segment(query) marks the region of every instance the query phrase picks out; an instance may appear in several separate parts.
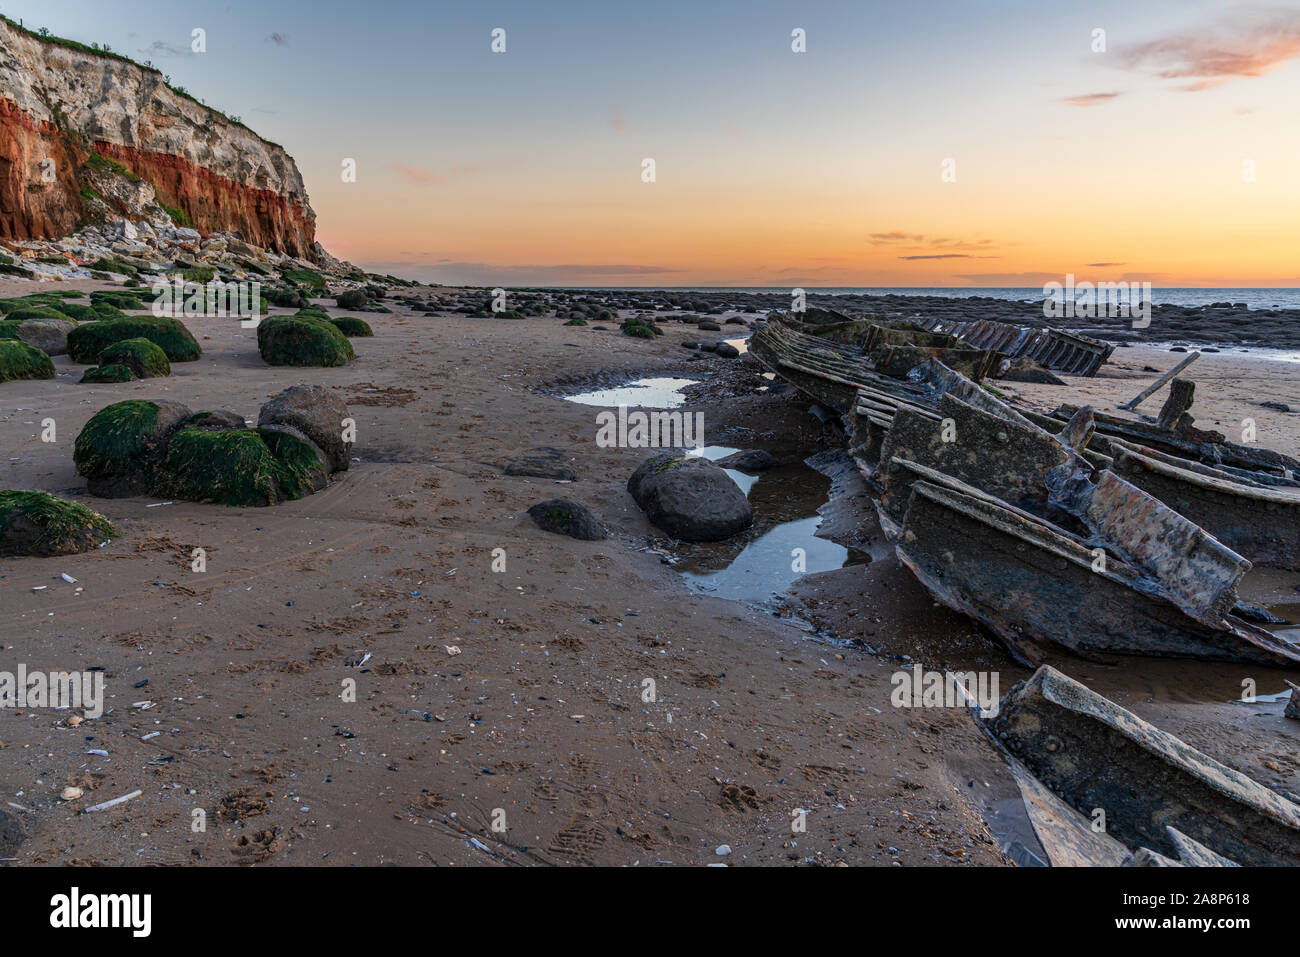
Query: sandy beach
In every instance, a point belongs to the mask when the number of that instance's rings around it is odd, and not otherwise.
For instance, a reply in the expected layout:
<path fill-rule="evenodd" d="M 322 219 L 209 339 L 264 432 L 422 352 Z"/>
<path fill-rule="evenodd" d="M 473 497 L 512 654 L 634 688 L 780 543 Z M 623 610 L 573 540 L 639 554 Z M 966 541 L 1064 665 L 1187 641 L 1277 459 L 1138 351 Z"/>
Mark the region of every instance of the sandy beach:
<path fill-rule="evenodd" d="M 792 464 L 836 442 L 791 389 L 775 388 L 757 364 L 682 349 L 698 330 L 671 323 L 652 341 L 541 318 L 512 320 L 417 314 L 395 305 L 343 369 L 270 368 L 258 357 L 254 331 L 229 318 L 188 321 L 205 354 L 162 380 L 78 386 L 79 366 L 57 356 L 55 380 L 5 382 L 0 405 L 4 487 L 43 489 L 104 512 L 122 537 L 83 556 L 0 560 L 0 587 L 11 624 L 4 653 L 35 668 L 105 669 L 108 712 L 73 728 L 57 713 L 2 714 L 0 776 L 21 834 L 4 849 L 17 863 L 265 864 L 704 863 L 768 864 L 999 865 L 1014 862 L 999 850 L 1026 827 L 1013 779 L 963 710 L 890 708 L 890 678 L 899 668 L 984 666 L 1001 671 L 1003 690 L 1027 674 L 967 619 L 938 606 L 885 552 L 870 509 L 855 508 L 825 525 L 877 559 L 802 578 L 788 602 L 763 605 L 694 593 L 664 556 L 671 548 L 623 488 L 645 452 L 596 445 L 596 410 L 560 396 L 655 375 L 692 378 L 686 409 L 704 411 L 709 445 L 765 449 Z M 71 442 L 95 410 L 126 398 L 168 399 L 254 418 L 265 399 L 299 381 L 329 387 L 358 421 L 353 465 L 320 493 L 268 509 L 90 497 L 72 465 Z M 1277 704 L 1240 705 L 1241 666 L 1146 661 L 1138 677 L 1120 661 L 1066 662 L 1058 666 L 1219 759 L 1278 789 L 1300 792 L 1297 735 Z M 1231 431 L 1252 416 L 1262 444 L 1293 451 L 1300 416 L 1258 408 L 1261 401 L 1300 403 L 1300 365 L 1220 352 L 1197 361 L 1197 425 Z M 1013 392 L 1042 408 L 1085 400 L 1104 410 L 1124 401 L 1184 356 L 1148 346 L 1120 348 L 1100 376 L 1059 386 L 1011 384 Z M 539 530 L 525 510 L 555 496 L 583 503 L 612 531 L 607 541 L 583 542 Z M 573 483 L 503 475 L 504 461 L 541 445 L 559 448 L 578 477 Z M 1300 574 L 1252 574 L 1244 597 L 1273 607 L 1300 606 Z M 83 804 L 144 792 L 111 817 L 81 816 L 58 796 L 68 784 L 85 789 Z M 1281 675 L 1253 670 L 1263 694 L 1282 690 Z M 57 442 L 39 440 L 44 418 L 57 422 Z M 191 570 L 194 548 L 206 551 L 206 572 Z M 205 811 L 206 832 L 191 829 L 195 808 Z M 792 832 L 791 818 L 805 810 L 806 832 Z M 355 703 L 339 696 L 355 680 Z"/>

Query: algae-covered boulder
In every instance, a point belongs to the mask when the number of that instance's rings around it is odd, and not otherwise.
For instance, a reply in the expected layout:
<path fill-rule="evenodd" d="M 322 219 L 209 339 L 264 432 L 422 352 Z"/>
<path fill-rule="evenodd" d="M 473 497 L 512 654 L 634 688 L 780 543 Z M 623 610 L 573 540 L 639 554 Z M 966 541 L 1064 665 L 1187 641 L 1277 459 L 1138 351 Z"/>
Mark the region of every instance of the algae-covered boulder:
<path fill-rule="evenodd" d="M 283 432 L 259 429 L 209 431 L 185 428 L 172 435 L 158 483 L 159 494 L 200 502 L 209 502 L 234 506 L 266 506 L 311 494 L 328 483 L 326 466 L 317 449 L 309 444 Z"/>
<path fill-rule="evenodd" d="M 142 299 L 147 298 L 152 302 L 152 295 L 147 293 L 112 290 L 97 290 L 90 293 L 90 299 L 93 307 L 103 303 L 120 310 L 140 310 L 146 308 Z"/>
<path fill-rule="evenodd" d="M 313 385 L 297 385 L 285 390 L 264 404 L 259 412 L 257 424 L 260 429 L 293 430 L 321 449 L 330 472 L 348 470 L 352 442 L 345 440 L 346 427 L 343 421 L 349 419 L 349 412 L 345 403 L 325 387 Z"/>
<path fill-rule="evenodd" d="M 139 379 L 170 376 L 171 370 L 167 357 L 162 348 L 145 338 L 134 338 L 117 342 L 105 349 L 100 357 L 100 366 L 119 365 L 127 367 Z"/>
<path fill-rule="evenodd" d="M 345 365 L 355 357 L 354 350 L 344 334 L 327 320 L 305 316 L 274 317 L 261 321 L 257 328 L 258 347 L 263 360 L 272 365 L 333 367 Z"/>
<path fill-rule="evenodd" d="M 340 308 L 349 309 L 363 309 L 367 303 L 367 299 L 366 292 L 361 289 L 352 289 L 344 292 L 335 297 L 335 302 Z"/>
<path fill-rule="evenodd" d="M 148 316 L 136 316 L 117 319 L 107 319 L 82 324 L 68 334 L 67 347 L 69 356 L 76 362 L 94 365 L 106 348 L 117 342 L 130 339 L 145 338 L 160 347 L 170 362 L 196 361 L 201 355 L 201 348 L 187 328 L 178 320 L 170 317 Z"/>
<path fill-rule="evenodd" d="M 665 334 L 655 323 L 645 321 L 634 316 L 624 321 L 621 326 L 622 334 L 634 337 L 651 339 Z"/>
<path fill-rule="evenodd" d="M 117 535 L 116 531 L 105 517 L 79 504 L 62 500 L 43 492 L 18 490 L 0 490 L 0 556 L 53 556 L 84 552 Z"/>
<path fill-rule="evenodd" d="M 105 317 L 95 310 L 92 306 L 69 303 L 63 303 L 56 308 L 67 317 L 77 322 L 94 321 Z"/>
<path fill-rule="evenodd" d="M 362 337 L 373 337 L 372 327 L 365 321 L 357 317 L 345 316 L 328 319 L 328 321 L 341 331 L 347 338 Z"/>
<path fill-rule="evenodd" d="M 111 364 L 87 369 L 84 373 L 78 384 L 110 384 L 134 381 L 138 378 L 132 370 L 124 365 Z"/>
<path fill-rule="evenodd" d="M 546 531 L 570 536 L 577 539 L 590 541 L 605 540 L 608 536 L 607 530 L 591 513 L 585 506 L 568 500 L 554 499 L 536 504 L 528 509 L 528 514 L 540 528 Z"/>
<path fill-rule="evenodd" d="M 58 308 L 50 306 L 30 306 L 11 311 L 7 316 L 8 320 L 19 321 L 39 319 L 68 320 L 72 317 L 62 311 L 62 307 Z"/>
<path fill-rule="evenodd" d="M 180 403 L 165 401 L 125 400 L 108 406 L 93 415 L 77 436 L 74 446 L 74 461 L 77 473 L 87 479 L 87 488 L 93 494 L 108 498 L 147 494 L 154 488 L 159 467 L 166 455 L 168 443 L 173 434 L 191 414 L 191 410 Z"/>
<path fill-rule="evenodd" d="M 713 541 L 725 539 L 753 524 L 753 512 L 747 497 L 722 467 L 700 456 L 690 456 L 683 453 L 660 453 L 645 460 L 630 477 L 627 488 L 652 523 L 675 538 L 687 541 Z"/>
<path fill-rule="evenodd" d="M 0 381 L 20 379 L 46 379 L 53 378 L 55 374 L 52 361 L 46 353 L 18 339 L 0 339 Z"/>

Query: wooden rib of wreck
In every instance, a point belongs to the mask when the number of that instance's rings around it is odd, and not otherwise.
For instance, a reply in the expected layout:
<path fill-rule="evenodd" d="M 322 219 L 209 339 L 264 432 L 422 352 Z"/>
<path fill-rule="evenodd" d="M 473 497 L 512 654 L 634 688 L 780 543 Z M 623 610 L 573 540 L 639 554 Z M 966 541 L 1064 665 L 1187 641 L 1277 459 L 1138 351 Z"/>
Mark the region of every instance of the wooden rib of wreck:
<path fill-rule="evenodd" d="M 1099 412 L 1094 414 L 1096 432 L 1090 444 L 1091 449 L 1102 455 L 1111 456 L 1110 440 L 1115 439 L 1147 447 L 1171 456 L 1196 462 L 1260 483 L 1300 486 L 1300 459 L 1267 448 L 1231 443 L 1222 433 L 1197 429 L 1189 425 L 1176 429 L 1167 428 L 1153 422 L 1125 418 Z M 1026 416 L 1049 431 L 1056 431 L 1078 411 L 1078 406 L 1064 404 L 1046 415 L 1026 412 Z"/>
<path fill-rule="evenodd" d="M 1237 586 L 1251 563 L 1169 507 L 1078 451 L 1091 437 L 1091 410 L 1083 409 L 1057 436 L 1044 431 L 979 387 L 935 363 L 923 370 L 931 386 L 946 389 L 929 409 L 896 408 L 882 442 L 857 444 L 852 451 L 874 493 L 881 526 L 901 561 L 938 600 L 984 623 L 1024 662 L 1037 665 L 1053 646 L 1081 654 L 1112 653 L 1235 661 L 1283 667 L 1300 663 L 1300 648 L 1236 616 Z"/>
<path fill-rule="evenodd" d="M 1241 472 L 1218 469 L 1117 439 L 1110 440 L 1114 472 L 1184 515 L 1256 565 L 1300 571 L 1300 482 L 1268 483 L 1246 477 Z"/>
<path fill-rule="evenodd" d="M 931 332 L 916 326 L 870 320 L 810 323 L 803 320 L 803 313 L 786 313 L 777 311 L 770 314 L 768 321 L 792 331 L 805 340 L 810 336 L 823 349 L 834 350 L 838 347 L 852 347 L 848 355 L 864 363 L 868 369 L 895 378 L 903 378 L 913 367 L 933 357 L 977 382 L 997 370 L 1002 357 L 992 350 L 974 348 L 955 336 Z M 814 343 L 802 341 L 805 347 Z M 801 340 L 785 340 L 797 344 Z"/>
<path fill-rule="evenodd" d="M 1092 377 L 1109 358 L 1115 348 L 1112 344 L 1084 335 L 1054 328 L 1032 328 L 990 320 L 958 321 L 917 316 L 909 321 L 925 329 L 954 335 L 977 348 L 990 349 L 1010 358 L 1028 357 L 1049 370 L 1087 377 Z"/>
<path fill-rule="evenodd" d="M 1047 665 L 1005 694 L 995 715 L 984 720 L 1001 745 L 1023 763 L 1051 791 L 1080 813 L 1091 818 L 1099 807 L 1105 812 L 1107 833 L 1132 848 L 1147 848 L 1166 858 L 1193 856 L 1203 863 L 1238 863 L 1245 866 L 1300 865 L 1300 806 L 1154 726 Z"/>

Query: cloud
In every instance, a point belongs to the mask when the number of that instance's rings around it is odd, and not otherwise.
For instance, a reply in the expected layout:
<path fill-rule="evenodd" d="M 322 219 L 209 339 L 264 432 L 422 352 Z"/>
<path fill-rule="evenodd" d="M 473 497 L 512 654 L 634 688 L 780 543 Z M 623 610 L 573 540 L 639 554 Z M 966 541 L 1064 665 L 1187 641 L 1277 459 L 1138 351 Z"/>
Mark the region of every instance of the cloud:
<path fill-rule="evenodd" d="M 996 257 L 976 257 L 969 254 L 959 253 L 948 253 L 944 254 L 935 254 L 917 255 L 899 256 L 898 259 L 906 261 L 929 260 L 962 259 L 983 258 L 998 258 Z"/>
<path fill-rule="evenodd" d="M 291 44 L 288 36 L 278 32 L 274 32 L 265 38 L 265 42 L 269 42 L 281 47 L 287 47 Z"/>
<path fill-rule="evenodd" d="M 156 57 L 171 58 L 184 56 L 190 52 L 188 48 L 182 48 L 159 41 L 154 41 L 150 46 L 139 50 L 140 54 L 151 59 Z"/>
<path fill-rule="evenodd" d="M 1017 273 L 990 273 L 956 274 L 954 278 L 985 285 L 1000 285 L 1009 287 L 1032 286 L 1040 286 L 1049 281 L 1062 281 L 1064 277 L 1062 273 L 1036 272 L 1021 272 Z"/>
<path fill-rule="evenodd" d="M 420 185 L 426 185 L 442 181 L 442 177 L 435 173 L 421 168 L 395 162 L 392 167 L 411 182 Z"/>
<path fill-rule="evenodd" d="M 610 126 L 616 132 L 621 133 L 626 131 L 627 127 L 618 108 L 614 107 L 611 113 L 610 120 Z"/>
<path fill-rule="evenodd" d="M 1120 92 L 1106 92 L 1085 94 L 1064 98 L 1059 101 L 1069 105 L 1079 107 L 1085 107 L 1098 106 L 1111 101 L 1123 94 Z"/>
<path fill-rule="evenodd" d="M 1118 51 L 1121 61 L 1130 68 L 1153 73 L 1160 78 L 1191 80 L 1181 88 L 1186 91 L 1206 90 L 1239 78 L 1259 77 L 1300 55 L 1300 11 L 1273 11 L 1237 15 L 1233 21 L 1122 48 Z"/>
<path fill-rule="evenodd" d="M 1006 244 L 998 243 L 991 239 L 978 239 L 970 240 L 935 236 L 899 231 L 869 233 L 872 246 L 894 245 L 925 252 L 952 252 L 964 250 L 975 252 Z M 917 255 L 903 258 L 941 258 L 928 256 Z"/>
<path fill-rule="evenodd" d="M 1097 268 L 1116 267 L 1128 264 L 1124 262 L 1096 262 L 1084 264 L 1091 268 Z"/>

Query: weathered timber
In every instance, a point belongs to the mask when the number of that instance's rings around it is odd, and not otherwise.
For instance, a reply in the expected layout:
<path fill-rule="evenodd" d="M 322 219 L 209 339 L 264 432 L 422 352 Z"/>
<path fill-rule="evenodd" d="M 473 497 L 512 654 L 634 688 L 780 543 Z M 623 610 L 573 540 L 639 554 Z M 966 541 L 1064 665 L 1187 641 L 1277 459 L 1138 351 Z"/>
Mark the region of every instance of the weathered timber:
<path fill-rule="evenodd" d="M 1202 353 L 1192 352 L 1173 368 L 1161 376 L 1151 385 L 1145 389 L 1130 401 L 1120 406 L 1123 410 L 1132 411 L 1146 399 L 1157 391 L 1165 384 L 1175 377 L 1180 372 L 1189 366 L 1199 358 Z"/>
<path fill-rule="evenodd" d="M 1145 847 L 1169 858 L 1182 851 L 1169 832 L 1170 826 L 1220 856 L 1247 866 L 1300 864 L 1300 808 L 1273 791 L 1195 749 L 1051 667 L 1044 666 L 1009 691 L 989 724 L 1000 740 L 1041 781 L 1068 804 L 1089 817 L 1098 807 L 1105 812 L 1108 833 L 1133 848 Z"/>
<path fill-rule="evenodd" d="M 1157 423 L 1160 428 L 1176 431 L 1182 431 L 1191 425 L 1193 420 L 1189 414 L 1195 395 L 1195 384 L 1192 380 L 1176 378 L 1172 381 L 1170 393 L 1157 418 Z"/>
<path fill-rule="evenodd" d="M 1177 574 L 1172 586 L 1120 557 L 1101 551 L 1053 523 L 1012 507 L 954 479 L 914 463 L 908 466 L 916 471 L 903 523 L 894 543 L 898 558 L 937 599 L 987 625 L 1022 662 L 1037 664 L 1054 648 L 1086 655 L 1109 653 L 1231 661 L 1293 668 L 1300 659 L 1300 648 L 1249 623 L 1229 618 L 1210 623 L 1206 614 L 1195 618 L 1179 602 L 1193 608 L 1216 605 L 1236 594 L 1213 579 L 1200 595 Z"/>
<path fill-rule="evenodd" d="M 1245 479 L 1236 474 L 1169 456 L 1146 447 L 1115 439 L 1111 441 L 1115 473 L 1154 496 L 1257 565 L 1300 571 L 1300 487 L 1269 485 Z"/>

